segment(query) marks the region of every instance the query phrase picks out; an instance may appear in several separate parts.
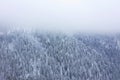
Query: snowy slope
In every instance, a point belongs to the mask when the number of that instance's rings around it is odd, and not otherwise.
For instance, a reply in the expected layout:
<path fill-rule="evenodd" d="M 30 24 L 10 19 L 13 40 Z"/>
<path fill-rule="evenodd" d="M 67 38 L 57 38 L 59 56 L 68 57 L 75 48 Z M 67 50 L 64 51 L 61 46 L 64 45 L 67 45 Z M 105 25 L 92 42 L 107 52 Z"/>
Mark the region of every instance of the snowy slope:
<path fill-rule="evenodd" d="M 54 33 L 46 33 L 32 32 L 28 33 L 23 31 L 17 32 L 16 30 L 15 32 L 11 32 L 7 34 L 0 35 L 0 80 L 120 80 L 120 36 L 118 35 L 111 36 L 103 35 L 87 35 L 77 34 L 72 36 L 66 35 L 68 34 Z"/>

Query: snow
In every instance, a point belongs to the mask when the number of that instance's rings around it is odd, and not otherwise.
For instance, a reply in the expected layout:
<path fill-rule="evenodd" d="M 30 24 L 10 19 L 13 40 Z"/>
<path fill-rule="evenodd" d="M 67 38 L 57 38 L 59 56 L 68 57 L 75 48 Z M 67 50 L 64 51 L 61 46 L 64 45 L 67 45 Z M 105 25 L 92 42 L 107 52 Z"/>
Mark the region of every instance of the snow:
<path fill-rule="evenodd" d="M 120 80 L 120 47 L 119 42 L 120 44 L 120 38 L 118 37 L 114 38 L 113 36 L 110 37 L 102 35 L 102 36 L 98 35 L 94 36 L 88 35 L 83 35 L 79 34 L 71 36 L 67 36 L 66 34 L 60 34 L 47 33 L 45 34 L 30 32 L 29 33 L 20 31 L 14 31 L 16 32 L 11 32 L 7 35 L 3 34 L 0 38 L 0 80 Z"/>

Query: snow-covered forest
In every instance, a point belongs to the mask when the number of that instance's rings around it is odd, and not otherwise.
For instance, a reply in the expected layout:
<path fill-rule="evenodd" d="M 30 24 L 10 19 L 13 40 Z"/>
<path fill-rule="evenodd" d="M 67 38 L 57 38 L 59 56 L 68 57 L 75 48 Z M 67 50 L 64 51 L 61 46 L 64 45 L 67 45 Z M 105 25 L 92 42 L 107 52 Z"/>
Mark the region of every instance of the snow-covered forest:
<path fill-rule="evenodd" d="M 50 33 L 30 32 L 18 31 L 14 31 L 12 32 L 8 32 L 10 33 L 0 35 L 0 80 L 120 80 L 120 35 L 110 35 L 112 36 L 106 35 L 95 35 L 79 34 L 70 35 L 59 33 Z"/>

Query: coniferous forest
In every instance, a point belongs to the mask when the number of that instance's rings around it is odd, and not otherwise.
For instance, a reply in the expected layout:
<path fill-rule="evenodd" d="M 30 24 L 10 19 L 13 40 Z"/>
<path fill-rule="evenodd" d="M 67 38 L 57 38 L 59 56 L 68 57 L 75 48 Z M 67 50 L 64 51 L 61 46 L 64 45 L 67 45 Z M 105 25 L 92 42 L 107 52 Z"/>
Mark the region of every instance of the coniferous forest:
<path fill-rule="evenodd" d="M 83 34 L 77 33 L 79 34 L 69 35 L 61 33 L 50 33 L 30 32 L 18 31 L 14 31 L 4 34 L 0 35 L 0 80 L 120 80 L 120 35 L 116 34 L 117 35 L 101 35 L 97 34 L 95 35 Z"/>

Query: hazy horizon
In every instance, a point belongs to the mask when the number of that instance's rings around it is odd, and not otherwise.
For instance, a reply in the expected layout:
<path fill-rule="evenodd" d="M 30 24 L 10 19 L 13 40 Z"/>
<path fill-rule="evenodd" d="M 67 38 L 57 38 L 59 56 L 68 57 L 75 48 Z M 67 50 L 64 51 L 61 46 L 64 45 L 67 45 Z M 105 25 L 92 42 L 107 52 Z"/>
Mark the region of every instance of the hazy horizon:
<path fill-rule="evenodd" d="M 0 25 L 6 25 L 4 26 L 0 26 L 0 31 L 4 31 L 8 30 L 12 27 L 17 28 L 28 28 L 44 30 L 56 31 L 73 32 L 86 32 L 109 33 L 116 33 L 120 32 L 120 8 L 119 10 L 120 6 L 119 4 L 120 2 L 119 0 L 102 0 L 98 1 L 94 0 L 43 0 L 25 0 L 27 1 L 21 0 L 16 0 L 18 1 L 12 0 L 1 0 L 0 3 Z"/>

